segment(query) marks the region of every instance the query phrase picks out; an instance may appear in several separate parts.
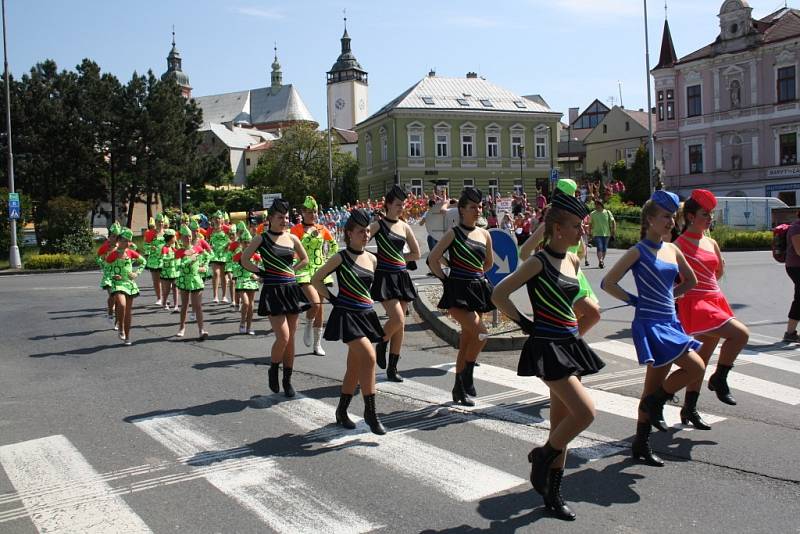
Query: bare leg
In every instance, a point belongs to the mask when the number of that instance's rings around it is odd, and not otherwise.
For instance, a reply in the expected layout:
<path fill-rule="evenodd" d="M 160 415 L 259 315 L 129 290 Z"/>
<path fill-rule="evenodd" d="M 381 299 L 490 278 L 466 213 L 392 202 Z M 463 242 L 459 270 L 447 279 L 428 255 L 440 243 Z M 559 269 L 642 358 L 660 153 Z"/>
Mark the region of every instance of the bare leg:
<path fill-rule="evenodd" d="M 270 352 L 272 364 L 282 363 L 287 346 L 290 334 L 289 331 L 289 326 L 286 315 L 271 315 L 269 318 L 275 338 Z"/>
<path fill-rule="evenodd" d="M 644 385 L 641 397 L 643 399 L 655 392 L 658 388 L 662 386 L 671 366 L 667 366 L 656 368 L 651 365 L 647 365 Z M 649 420 L 647 413 L 642 410 L 637 410 L 638 414 L 637 422 L 648 422 Z"/>
<path fill-rule="evenodd" d="M 151 279 L 156 297 L 156 301 L 162 301 L 162 294 L 160 280 L 160 275 L 159 271 L 155 270 L 150 270 Z"/>
<path fill-rule="evenodd" d="M 385 301 L 382 304 L 388 316 L 387 321 L 384 326 L 384 340 L 391 340 L 392 336 L 399 330 L 402 331 L 404 326 L 405 317 L 405 313 L 400 301 L 396 299 Z"/>
<path fill-rule="evenodd" d="M 669 394 L 673 394 L 696 380 L 701 380 L 705 370 L 705 366 L 702 360 L 695 351 L 688 351 L 674 362 L 680 368 L 672 373 L 666 378 L 662 387 Z"/>
<path fill-rule="evenodd" d="M 293 366 L 295 355 L 295 335 L 299 318 L 298 314 L 285 315 L 287 328 L 287 336 L 286 345 L 284 349 L 284 355 L 282 360 L 285 368 L 293 368 Z"/>
<path fill-rule="evenodd" d="M 128 295 L 124 295 L 125 305 L 124 303 L 125 308 L 124 329 L 125 335 L 125 339 L 130 339 L 130 332 L 132 320 L 132 310 L 134 298 Z"/>
<path fill-rule="evenodd" d="M 401 311 L 401 315 L 403 323 L 403 327 L 398 329 L 391 337 L 389 351 L 390 349 L 390 354 L 399 354 L 401 350 L 404 337 L 404 330 L 406 313 L 408 308 L 408 302 L 400 301 Z"/>
<path fill-rule="evenodd" d="M 185 329 L 186 321 L 190 298 L 190 295 L 188 291 L 180 291 L 181 299 L 181 303 L 179 325 L 179 330 Z"/>
<path fill-rule="evenodd" d="M 577 377 L 571 376 L 564 379 L 546 382 L 550 389 L 552 402 L 558 397 L 557 409 L 563 412 L 563 408 L 566 408 L 567 415 L 561 419 L 557 425 L 552 424 L 550 433 L 549 442 L 554 449 L 565 451 L 569 443 L 584 430 L 589 427 L 594 420 L 596 413 L 594 403 L 592 399 Z"/>
<path fill-rule="evenodd" d="M 720 338 L 709 334 L 694 337 L 703 344 L 697 352 L 698 356 L 702 359 L 703 363 L 707 365 L 716 347 L 719 342 Z M 703 381 L 703 377 L 701 375 L 700 379 L 693 382 L 687 386 L 687 392 L 699 392 L 701 389 Z"/>
<path fill-rule="evenodd" d="M 124 293 L 118 293 L 113 294 L 115 305 L 116 324 L 118 325 L 120 336 L 124 338 L 126 334 L 124 329 L 126 308 L 125 295 Z"/>
<path fill-rule="evenodd" d="M 204 317 L 202 305 L 202 291 L 191 292 L 191 302 L 193 311 L 194 311 L 198 328 L 201 333 L 204 331 Z"/>
<path fill-rule="evenodd" d="M 349 354 L 353 354 L 355 358 L 357 377 L 361 387 L 361 392 L 363 396 L 371 395 L 375 394 L 376 388 L 375 367 L 376 369 L 376 354 L 373 346 L 367 338 L 361 337 L 348 343 L 349 350 Z"/>

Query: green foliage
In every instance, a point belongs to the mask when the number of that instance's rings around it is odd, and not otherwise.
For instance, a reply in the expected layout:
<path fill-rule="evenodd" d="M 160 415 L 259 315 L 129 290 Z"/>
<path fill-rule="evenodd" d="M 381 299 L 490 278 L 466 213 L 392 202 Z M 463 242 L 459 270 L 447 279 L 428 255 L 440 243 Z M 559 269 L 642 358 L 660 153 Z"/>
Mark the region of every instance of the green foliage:
<path fill-rule="evenodd" d="M 10 221 L 8 218 L 8 189 L 4 188 L 0 188 L 0 258 L 8 258 L 11 243 L 10 234 Z M 21 246 L 24 224 L 31 219 L 32 210 L 30 197 L 20 193 L 21 217 L 17 222 L 17 240 L 18 246 Z"/>
<path fill-rule="evenodd" d="M 638 225 L 626 224 L 618 224 L 615 238 L 611 246 L 618 249 L 628 249 L 640 240 L 640 228 Z"/>
<path fill-rule="evenodd" d="M 613 164 L 611 167 L 611 171 L 613 179 L 625 182 L 626 180 L 628 168 L 627 167 L 626 161 L 621 159 Z"/>
<path fill-rule="evenodd" d="M 650 185 L 649 153 L 645 145 L 641 144 L 637 150 L 634 162 L 628 172 L 624 181 L 626 188 L 623 198 L 626 202 L 629 201 L 637 205 L 643 205 L 649 198 L 651 194 Z"/>
<path fill-rule="evenodd" d="M 53 254 L 43 254 L 28 256 L 25 257 L 24 266 L 26 269 L 37 270 L 60 269 L 68 269 L 87 268 L 92 266 L 91 262 L 87 262 L 87 258 L 81 255 L 62 253 L 57 253 Z"/>
<path fill-rule="evenodd" d="M 246 211 L 250 209 L 258 210 L 262 208 L 262 192 L 268 192 L 259 186 L 255 188 L 235 189 L 204 189 L 202 193 L 196 195 L 193 193 L 192 203 L 188 205 L 187 210 L 196 213 L 202 213 L 209 215 L 217 210 L 221 210 L 229 212 Z"/>
<path fill-rule="evenodd" d="M 641 220 L 641 206 L 631 205 L 623 202 L 619 194 L 616 194 L 611 196 L 605 206 L 610 211 L 611 211 L 617 221 L 628 221 L 634 223 L 639 224 Z"/>
<path fill-rule="evenodd" d="M 771 249 L 773 235 L 771 231 L 756 231 L 738 230 L 722 225 L 717 225 L 711 233 L 711 237 L 716 240 L 721 250 L 767 250 Z"/>
<path fill-rule="evenodd" d="M 63 196 L 54 198 L 48 202 L 47 209 L 48 217 L 43 226 L 43 239 L 42 251 L 46 253 L 62 253 L 82 255 L 90 252 L 93 247 L 92 233 L 87 220 L 87 214 L 89 210 L 89 203 Z"/>

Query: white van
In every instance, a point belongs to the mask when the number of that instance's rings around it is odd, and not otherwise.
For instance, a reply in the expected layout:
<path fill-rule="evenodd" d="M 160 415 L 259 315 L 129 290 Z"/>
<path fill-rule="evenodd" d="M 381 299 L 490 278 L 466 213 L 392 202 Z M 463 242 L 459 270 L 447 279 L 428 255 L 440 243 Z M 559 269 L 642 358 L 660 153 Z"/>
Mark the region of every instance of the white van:
<path fill-rule="evenodd" d="M 768 197 L 717 197 L 717 206 L 714 213 L 715 224 L 720 224 L 734 228 L 752 230 L 768 230 L 772 227 L 771 222 L 771 209 L 776 208 L 786 208 L 786 204 L 778 198 Z"/>

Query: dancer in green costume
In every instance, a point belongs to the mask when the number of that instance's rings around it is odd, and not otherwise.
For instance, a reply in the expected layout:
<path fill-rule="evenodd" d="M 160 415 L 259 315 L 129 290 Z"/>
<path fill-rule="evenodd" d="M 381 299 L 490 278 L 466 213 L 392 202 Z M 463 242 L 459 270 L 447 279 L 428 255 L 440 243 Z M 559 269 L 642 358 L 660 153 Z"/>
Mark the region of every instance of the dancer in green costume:
<path fill-rule="evenodd" d="M 229 225 L 227 231 L 229 242 L 225 252 L 225 257 L 226 261 L 224 271 L 224 282 L 228 289 L 231 301 L 231 307 L 235 308 L 237 303 L 236 286 L 235 278 L 233 273 L 234 267 L 233 256 L 238 246 L 238 238 L 239 228 L 235 225 Z"/>
<path fill-rule="evenodd" d="M 106 261 L 109 265 L 112 273 L 111 280 L 111 292 L 115 299 L 115 306 L 117 322 L 120 327 L 120 337 L 125 345 L 131 345 L 130 331 L 132 319 L 132 308 L 133 300 L 139 293 L 139 288 L 135 281 L 145 263 L 144 258 L 138 253 L 128 248 L 133 236 L 130 229 L 126 228 L 121 231 L 118 239 L 116 248 L 106 256 Z"/>
<path fill-rule="evenodd" d="M 180 322 L 176 337 L 184 337 L 188 309 L 190 302 L 197 321 L 200 342 L 209 337 L 204 328 L 202 301 L 202 294 L 204 286 L 201 269 L 203 269 L 203 256 L 207 254 L 201 244 L 192 245 L 192 232 L 188 226 L 182 225 L 180 231 L 182 248 L 176 251 L 175 256 L 178 263 L 178 276 L 176 283 L 181 295 Z"/>
<path fill-rule="evenodd" d="M 108 230 L 108 238 L 101 246 L 98 250 L 96 256 L 96 262 L 100 268 L 102 275 L 100 285 L 101 289 L 104 289 L 107 293 L 107 320 L 114 325 L 114 329 L 118 330 L 119 326 L 116 324 L 114 312 L 115 299 L 111 291 L 112 283 L 111 279 L 112 275 L 111 266 L 105 260 L 106 256 L 116 247 L 118 237 L 122 229 L 118 222 L 114 222 Z"/>
<path fill-rule="evenodd" d="M 226 260 L 227 248 L 230 242 L 223 226 L 223 219 L 224 215 L 221 211 L 217 211 L 211 216 L 212 231 L 209 239 L 212 251 L 212 254 L 209 260 L 211 265 L 212 275 L 213 303 L 218 304 L 220 301 L 220 286 L 222 286 L 222 302 L 226 303 L 230 301 L 226 296 L 226 288 L 224 270 Z"/>
<path fill-rule="evenodd" d="M 241 299 L 240 310 L 241 314 L 239 332 L 241 334 L 256 335 L 252 327 L 252 322 L 254 307 L 255 293 L 260 288 L 258 275 L 250 272 L 244 269 L 241 264 L 242 250 L 248 246 L 253 236 L 246 227 L 241 229 L 238 244 L 238 249 L 233 257 L 234 267 L 233 273 L 236 281 L 236 296 Z M 259 264 L 261 260 L 260 254 L 255 253 L 251 259 L 252 263 Z"/>
<path fill-rule="evenodd" d="M 161 284 L 160 280 L 161 260 L 162 258 L 161 251 L 164 245 L 163 231 L 169 226 L 169 219 L 159 212 L 152 221 L 153 225 L 145 233 L 142 253 L 146 261 L 145 267 L 150 273 L 156 297 L 155 305 L 160 306 L 165 305 L 166 295 L 161 295 Z"/>
<path fill-rule="evenodd" d="M 173 296 L 174 308 L 171 310 L 176 313 L 179 311 L 176 281 L 178 277 L 178 268 L 175 256 L 175 250 L 176 232 L 172 229 L 166 229 L 163 234 L 164 244 L 161 251 L 162 261 L 162 267 L 160 273 L 160 277 L 162 288 L 161 292 L 164 304 L 164 309 L 169 311 L 170 307 L 168 301 L 168 297 L 171 291 Z"/>
<path fill-rule="evenodd" d="M 584 323 L 593 326 L 600 320 L 599 300 L 593 291 L 584 272 L 580 269 L 577 275 L 580 288 L 572 303 L 573 310 L 578 318 Z M 543 244 L 545 231 L 545 224 L 540 224 L 519 251 L 519 257 L 520 263 L 526 260 Z M 557 183 L 555 195 L 563 194 L 574 197 L 578 186 L 572 179 L 560 179 Z M 567 251 L 584 258 L 586 257 L 586 250 L 582 241 L 576 245 L 569 247 Z"/>

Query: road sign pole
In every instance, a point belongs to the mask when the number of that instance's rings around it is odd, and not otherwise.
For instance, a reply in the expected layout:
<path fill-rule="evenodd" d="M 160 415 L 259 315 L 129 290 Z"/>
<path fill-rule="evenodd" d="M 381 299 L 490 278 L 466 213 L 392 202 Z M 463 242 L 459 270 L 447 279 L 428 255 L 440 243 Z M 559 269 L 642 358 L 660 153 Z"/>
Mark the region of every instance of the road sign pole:
<path fill-rule="evenodd" d="M 3 47 L 4 51 L 4 84 L 5 82 L 7 140 L 8 162 L 8 185 L 10 193 L 15 193 L 14 169 L 12 143 L 10 87 L 9 82 L 9 72 L 7 56 L 7 38 L 5 10 L 5 0 L 2 0 Z M 9 266 L 13 269 L 19 269 L 22 267 L 21 258 L 17 242 L 17 228 L 16 219 L 10 218 L 10 237 Z"/>

